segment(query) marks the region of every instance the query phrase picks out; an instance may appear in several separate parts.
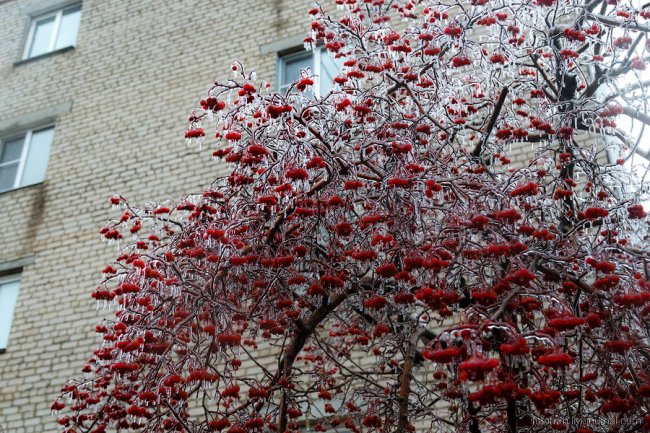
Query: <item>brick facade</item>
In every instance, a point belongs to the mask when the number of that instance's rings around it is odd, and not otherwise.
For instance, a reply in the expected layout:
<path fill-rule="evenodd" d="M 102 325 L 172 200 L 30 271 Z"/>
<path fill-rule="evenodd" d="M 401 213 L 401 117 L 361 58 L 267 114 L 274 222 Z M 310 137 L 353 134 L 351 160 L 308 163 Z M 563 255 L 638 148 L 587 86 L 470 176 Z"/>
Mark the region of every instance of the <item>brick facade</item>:
<path fill-rule="evenodd" d="M 58 431 L 49 406 L 68 377 L 76 376 L 97 341 L 92 327 L 109 311 L 97 310 L 89 294 L 101 277 L 100 270 L 116 253 L 116 247 L 101 241 L 97 230 L 113 215 L 107 199 L 117 191 L 136 203 L 169 197 L 177 199 L 206 185 L 224 169 L 209 159 L 210 151 L 185 147 L 183 137 L 187 114 L 209 86 L 211 80 L 228 78 L 231 61 L 237 59 L 256 69 L 259 78 L 275 79 L 277 48 L 287 48 L 288 41 L 298 41 L 305 32 L 309 0 L 172 1 L 152 0 L 84 0 L 76 48 L 25 62 L 19 62 L 29 27 L 29 16 L 63 4 L 60 0 L 0 0 L 0 134 L 53 121 L 56 129 L 44 183 L 0 193 L 0 276 L 22 269 L 21 285 L 6 353 L 0 354 L 0 425 L 5 432 L 18 433 Z"/>

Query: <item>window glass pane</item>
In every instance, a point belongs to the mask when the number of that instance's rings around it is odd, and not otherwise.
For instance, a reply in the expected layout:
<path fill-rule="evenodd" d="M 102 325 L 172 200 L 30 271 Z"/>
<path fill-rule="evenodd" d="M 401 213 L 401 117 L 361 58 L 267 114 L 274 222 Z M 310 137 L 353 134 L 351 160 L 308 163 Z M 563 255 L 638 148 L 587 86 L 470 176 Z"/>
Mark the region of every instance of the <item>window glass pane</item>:
<path fill-rule="evenodd" d="M 308 52 L 298 55 L 292 55 L 287 57 L 282 60 L 283 63 L 282 74 L 280 85 L 281 90 L 283 90 L 292 82 L 299 79 L 301 69 L 309 69 L 313 72 L 313 56 L 312 52 Z"/>
<path fill-rule="evenodd" d="M 7 346 L 11 324 L 13 314 L 18 294 L 19 285 L 19 281 L 8 282 L 0 283 L 0 349 L 5 349 Z"/>
<path fill-rule="evenodd" d="M 24 137 L 19 138 L 6 141 L 1 144 L 2 148 L 2 152 L 0 154 L 0 164 L 8 162 L 13 161 L 19 160 L 21 156 Z"/>
<path fill-rule="evenodd" d="M 29 52 L 27 57 L 32 57 L 48 52 L 55 19 L 54 16 L 43 19 L 36 22 Z"/>
<path fill-rule="evenodd" d="M 67 9 L 63 11 L 62 17 L 54 49 L 57 49 L 75 45 L 80 20 L 81 10 L 81 4 L 72 8 Z"/>
<path fill-rule="evenodd" d="M 45 174 L 51 146 L 54 132 L 54 128 L 47 128 L 32 133 L 21 182 L 20 183 L 21 186 L 33 184 L 43 181 Z"/>
<path fill-rule="evenodd" d="M 339 65 L 330 56 L 324 49 L 321 55 L 321 68 L 320 87 L 321 95 L 326 95 L 334 86 L 334 78 L 338 73 L 340 69 Z"/>
<path fill-rule="evenodd" d="M 19 164 L 17 161 L 16 163 L 0 166 L 0 191 L 5 191 L 14 188 L 15 181 Z"/>

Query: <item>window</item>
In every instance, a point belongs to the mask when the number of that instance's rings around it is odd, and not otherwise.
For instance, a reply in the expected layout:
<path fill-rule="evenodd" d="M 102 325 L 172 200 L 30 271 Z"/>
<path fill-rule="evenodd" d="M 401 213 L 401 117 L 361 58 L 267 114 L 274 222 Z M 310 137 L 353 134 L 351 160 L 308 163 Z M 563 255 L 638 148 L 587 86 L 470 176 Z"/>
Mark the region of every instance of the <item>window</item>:
<path fill-rule="evenodd" d="M 16 136 L 10 136 L 0 140 L 0 192 L 42 182 L 44 178 L 54 133 L 54 127 L 48 127 L 40 129 L 31 130 Z"/>
<path fill-rule="evenodd" d="M 311 433 L 324 430 L 316 430 L 316 425 L 319 424 L 326 429 L 325 431 L 329 433 L 351 433 L 350 430 L 342 425 L 336 427 L 332 427 L 328 420 L 329 416 L 325 409 L 325 401 L 320 399 L 311 402 L 311 403 L 308 407 L 305 402 L 300 403 L 300 408 L 302 415 L 300 418 L 301 425 L 300 432 Z M 343 401 L 337 397 L 329 402 L 337 409 L 343 405 Z"/>
<path fill-rule="evenodd" d="M 50 52 L 75 45 L 80 21 L 81 9 L 81 5 L 77 4 L 41 15 L 33 18 L 24 53 L 22 58 L 26 59 L 34 57 Z"/>
<path fill-rule="evenodd" d="M 0 277 L 0 351 L 4 351 L 7 347 L 13 314 L 18 294 L 19 286 L 19 276 L 15 275 L 7 277 Z"/>
<path fill-rule="evenodd" d="M 307 69 L 318 78 L 314 88 L 315 93 L 319 96 L 324 96 L 333 88 L 334 84 L 333 79 L 339 73 L 340 68 L 336 61 L 330 57 L 326 50 L 320 47 L 317 47 L 310 51 L 301 51 L 279 56 L 279 74 L 278 72 L 279 82 L 278 88 L 281 94 L 286 91 L 294 80 L 298 80 L 300 76 L 300 70 Z"/>

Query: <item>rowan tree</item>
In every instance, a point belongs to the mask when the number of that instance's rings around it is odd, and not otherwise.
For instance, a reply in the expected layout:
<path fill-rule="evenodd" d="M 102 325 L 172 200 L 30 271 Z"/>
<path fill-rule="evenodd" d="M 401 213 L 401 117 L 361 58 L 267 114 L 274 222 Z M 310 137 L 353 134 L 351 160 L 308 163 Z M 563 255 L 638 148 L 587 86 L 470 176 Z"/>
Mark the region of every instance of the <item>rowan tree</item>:
<path fill-rule="evenodd" d="M 648 125 L 643 75 L 649 55 L 650 10 L 623 0 L 336 0 L 345 10 L 334 18 L 318 6 L 310 10 L 311 23 L 306 45 L 322 44 L 343 66 L 332 92 L 317 98 L 311 90 L 316 78 L 307 71 L 285 92 L 278 94 L 235 61 L 232 80 L 214 83 L 190 117 L 186 139 L 213 147 L 216 158 L 230 165 L 230 174 L 172 206 L 160 203 L 135 208 L 119 195 L 111 199 L 124 213 L 101 231 L 106 240 L 130 239 L 92 297 L 116 308 L 115 318 L 96 327 L 103 340 L 78 379 L 69 383 L 53 406 L 66 432 L 140 431 L 145 432 L 381 431 L 532 432 L 620 432 L 650 430 L 650 285 L 645 184 L 623 167 L 640 141 L 615 124 L 622 115 Z"/>

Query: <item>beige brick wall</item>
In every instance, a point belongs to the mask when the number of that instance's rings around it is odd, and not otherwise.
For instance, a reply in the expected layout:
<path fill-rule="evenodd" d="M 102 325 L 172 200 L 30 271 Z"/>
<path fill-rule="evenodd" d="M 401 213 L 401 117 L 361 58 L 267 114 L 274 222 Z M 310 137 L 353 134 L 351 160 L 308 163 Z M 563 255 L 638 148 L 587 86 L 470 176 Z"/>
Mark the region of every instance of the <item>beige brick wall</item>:
<path fill-rule="evenodd" d="M 261 54 L 261 45 L 305 33 L 309 0 L 176 0 L 84 0 L 76 49 L 17 65 L 28 28 L 28 12 L 51 6 L 52 0 L 0 0 L 0 123 L 69 103 L 72 107 L 58 117 L 45 183 L 0 194 L 0 265 L 32 255 L 35 263 L 24 267 L 7 353 L 0 354 L 0 424 L 6 432 L 18 433 L 58 431 L 48 407 L 67 378 L 76 375 L 98 341 L 92 330 L 105 311 L 97 311 L 89 294 L 100 279 L 103 265 L 116 255 L 116 248 L 100 241 L 98 230 L 113 214 L 108 203 L 109 196 L 118 191 L 136 203 L 168 197 L 179 198 L 206 185 L 224 169 L 211 161 L 209 150 L 188 149 L 182 140 L 188 113 L 213 80 L 229 77 L 231 60 L 238 59 L 257 70 L 259 78 L 275 79 L 276 53 Z"/>

